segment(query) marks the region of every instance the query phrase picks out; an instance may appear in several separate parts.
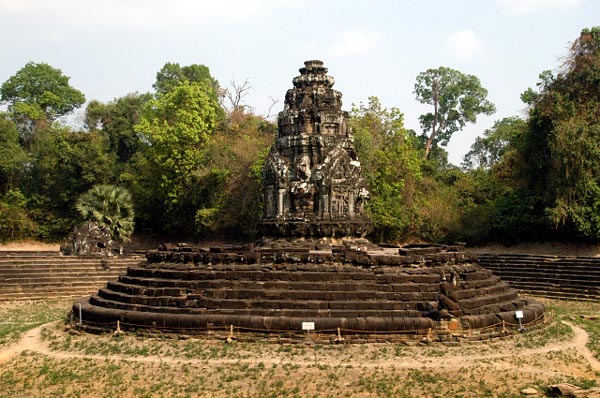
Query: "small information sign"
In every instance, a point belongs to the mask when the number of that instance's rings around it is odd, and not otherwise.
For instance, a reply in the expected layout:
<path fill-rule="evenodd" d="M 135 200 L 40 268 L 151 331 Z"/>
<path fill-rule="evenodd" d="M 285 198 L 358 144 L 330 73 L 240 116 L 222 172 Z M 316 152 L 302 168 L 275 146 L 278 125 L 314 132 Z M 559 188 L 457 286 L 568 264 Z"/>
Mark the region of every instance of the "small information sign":
<path fill-rule="evenodd" d="M 515 317 L 518 319 L 522 319 L 523 317 L 523 311 L 518 310 L 518 311 L 515 312 Z"/>
<path fill-rule="evenodd" d="M 315 323 L 313 322 L 302 322 L 302 330 L 306 331 L 310 331 L 315 330 Z"/>

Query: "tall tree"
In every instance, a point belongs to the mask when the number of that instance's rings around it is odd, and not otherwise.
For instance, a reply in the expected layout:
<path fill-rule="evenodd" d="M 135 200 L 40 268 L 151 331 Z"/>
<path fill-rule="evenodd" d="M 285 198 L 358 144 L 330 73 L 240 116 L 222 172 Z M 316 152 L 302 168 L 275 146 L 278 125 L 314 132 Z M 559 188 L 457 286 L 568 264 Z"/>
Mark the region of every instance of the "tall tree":
<path fill-rule="evenodd" d="M 541 75 L 542 80 L 539 93 L 532 94 L 532 90 L 528 90 L 525 97 L 531 105 L 528 137 L 526 150 L 528 163 L 529 187 L 537 192 L 543 199 L 545 213 L 558 232 L 575 237 L 583 237 L 593 239 L 600 239 L 600 142 L 600 40 L 600 27 L 582 30 L 581 34 L 572 44 L 563 66 L 557 75 L 553 76 L 547 72 Z"/>
<path fill-rule="evenodd" d="M 30 200 L 32 219 L 40 224 L 40 238 L 54 238 L 62 236 L 71 229 L 76 222 L 77 214 L 74 206 L 76 198 L 95 184 L 109 182 L 112 178 L 112 172 L 114 168 L 114 158 L 108 151 L 108 141 L 106 135 L 102 132 L 73 132 L 66 128 L 58 129 L 43 129 L 37 132 L 31 148 L 31 180 L 26 185 L 22 184 L 22 190 Z"/>
<path fill-rule="evenodd" d="M 221 122 L 225 120 L 225 112 L 220 105 L 225 92 L 220 86 L 218 81 L 211 75 L 208 67 L 200 64 L 194 64 L 185 66 L 181 66 L 177 63 L 172 63 L 168 62 L 156 73 L 156 80 L 153 86 L 156 91 L 156 96 L 158 97 L 172 91 L 178 86 L 182 84 L 204 84 L 207 88 L 207 92 L 212 105 L 217 113 L 217 122 Z"/>
<path fill-rule="evenodd" d="M 417 75 L 414 91 L 417 100 L 422 103 L 433 106 L 433 111 L 419 116 L 421 127 L 426 138 L 425 149 L 425 157 L 428 157 L 431 147 L 438 144 L 445 146 L 455 132 L 460 131 L 468 122 L 475 123 L 479 114 L 491 114 L 495 112 L 495 106 L 487 99 L 487 90 L 481 86 L 479 79 L 475 76 L 464 74 L 456 70 L 445 67 L 440 67 L 436 69 L 430 69 Z"/>
<path fill-rule="evenodd" d="M 14 75 L 0 86 L 0 101 L 6 104 L 22 132 L 30 134 L 38 127 L 47 125 L 59 117 L 68 113 L 82 105 L 85 101 L 84 95 L 69 84 L 69 77 L 63 75 L 62 71 L 44 63 L 37 63 L 29 62 Z"/>
<path fill-rule="evenodd" d="M 173 215 L 181 205 L 186 195 L 190 193 L 195 170 L 202 164 L 205 147 L 215 130 L 218 105 L 211 98 L 212 88 L 205 83 L 184 83 L 146 103 L 139 123 L 135 127 L 136 131 L 143 135 L 149 144 L 143 157 L 137 158 L 137 165 L 144 174 L 138 182 L 136 196 L 150 203 L 158 199 L 165 208 L 163 215 L 171 224 Z"/>
<path fill-rule="evenodd" d="M 381 240 L 394 239 L 405 239 L 415 232 L 413 228 L 418 217 L 416 204 L 417 184 L 421 177 L 420 168 L 422 161 L 416 147 L 416 138 L 412 132 L 404 128 L 403 115 L 397 108 L 385 109 L 377 97 L 369 97 L 369 103 L 353 107 L 351 122 L 354 134 L 358 158 L 361 162 L 371 196 L 368 205 L 369 214 Z"/>

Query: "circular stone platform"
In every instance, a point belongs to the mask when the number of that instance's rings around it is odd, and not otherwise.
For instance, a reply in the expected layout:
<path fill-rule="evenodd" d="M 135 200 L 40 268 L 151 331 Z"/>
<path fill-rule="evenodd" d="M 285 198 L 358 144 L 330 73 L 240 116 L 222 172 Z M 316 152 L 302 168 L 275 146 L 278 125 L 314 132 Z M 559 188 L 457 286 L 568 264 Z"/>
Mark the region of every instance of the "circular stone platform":
<path fill-rule="evenodd" d="M 267 247 L 220 247 L 202 248 L 162 245 L 159 250 L 147 252 L 147 261 L 129 269 L 118 281 L 110 282 L 95 295 L 73 303 L 74 316 L 81 314 L 81 326 L 88 330 L 102 331 L 115 330 L 118 321 L 121 330 L 200 334 L 217 330 L 231 330 L 272 335 L 303 335 L 302 325 L 314 325 L 314 334 L 344 335 L 345 339 L 399 335 L 429 336 L 440 340 L 468 336 L 486 336 L 504 333 L 518 323 L 514 311 L 521 311 L 523 326 L 541 322 L 544 312 L 543 304 L 519 297 L 517 292 L 487 270 L 479 266 L 475 255 L 464 252 L 460 246 L 375 246 L 364 239 L 339 245 L 321 245 L 310 242 L 295 243 L 273 242 Z"/>

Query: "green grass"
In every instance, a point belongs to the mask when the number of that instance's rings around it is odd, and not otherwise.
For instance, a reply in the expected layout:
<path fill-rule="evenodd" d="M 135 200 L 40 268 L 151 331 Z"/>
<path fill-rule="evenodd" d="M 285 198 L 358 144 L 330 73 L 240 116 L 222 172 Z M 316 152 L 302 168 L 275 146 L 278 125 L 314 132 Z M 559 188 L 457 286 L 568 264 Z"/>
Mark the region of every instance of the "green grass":
<path fill-rule="evenodd" d="M 54 300 L 50 301 L 20 301 L 0 302 L 0 345 L 2 345 L 14 342 L 22 332 L 29 330 L 46 323 L 65 318 L 72 304 L 72 300 Z"/>

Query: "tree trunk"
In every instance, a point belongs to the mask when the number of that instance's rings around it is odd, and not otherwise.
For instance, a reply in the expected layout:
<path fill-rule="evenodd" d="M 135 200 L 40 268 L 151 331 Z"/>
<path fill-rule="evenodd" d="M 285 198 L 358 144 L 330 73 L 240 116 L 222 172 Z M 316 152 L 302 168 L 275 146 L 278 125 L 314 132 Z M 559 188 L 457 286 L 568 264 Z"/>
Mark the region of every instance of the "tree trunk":
<path fill-rule="evenodd" d="M 425 159 L 427 159 L 433 142 L 434 136 L 433 134 L 428 137 L 428 138 L 425 145 Z"/>

